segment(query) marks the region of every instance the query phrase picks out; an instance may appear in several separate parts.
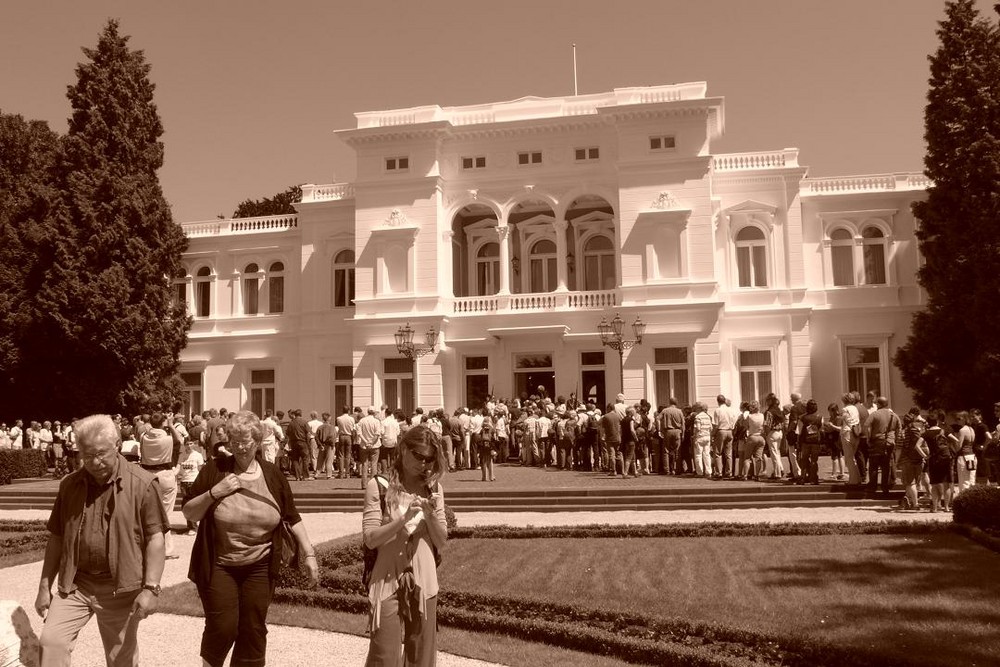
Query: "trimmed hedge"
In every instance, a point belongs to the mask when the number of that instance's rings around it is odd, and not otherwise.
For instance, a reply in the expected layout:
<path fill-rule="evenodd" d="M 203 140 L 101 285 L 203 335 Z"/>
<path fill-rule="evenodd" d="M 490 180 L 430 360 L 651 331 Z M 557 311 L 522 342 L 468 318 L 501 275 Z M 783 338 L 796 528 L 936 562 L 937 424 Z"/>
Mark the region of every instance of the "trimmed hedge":
<path fill-rule="evenodd" d="M 671 524 L 625 525 L 595 524 L 576 526 L 537 527 L 489 526 L 479 526 L 459 528 L 449 533 L 449 539 L 527 539 L 550 538 L 656 538 L 792 536 L 840 535 L 921 534 L 946 530 L 946 526 L 937 523 L 868 521 L 852 523 L 757 523 L 751 524 L 716 522 L 697 524 Z"/>
<path fill-rule="evenodd" d="M 962 491 L 953 501 L 953 521 L 958 524 L 967 524 L 986 531 L 1000 531 L 1000 487 L 996 487 L 981 485 L 976 485 Z"/>
<path fill-rule="evenodd" d="M 6 533 L 11 535 L 0 539 L 0 557 L 12 556 L 27 551 L 42 549 L 46 547 L 49 536 L 45 521 L 35 520 L 0 520 L 0 533 Z"/>
<path fill-rule="evenodd" d="M 0 453 L 0 485 L 9 484 L 15 479 L 39 477 L 47 475 L 48 471 L 44 455 L 41 451 L 32 449 L 2 449 Z"/>

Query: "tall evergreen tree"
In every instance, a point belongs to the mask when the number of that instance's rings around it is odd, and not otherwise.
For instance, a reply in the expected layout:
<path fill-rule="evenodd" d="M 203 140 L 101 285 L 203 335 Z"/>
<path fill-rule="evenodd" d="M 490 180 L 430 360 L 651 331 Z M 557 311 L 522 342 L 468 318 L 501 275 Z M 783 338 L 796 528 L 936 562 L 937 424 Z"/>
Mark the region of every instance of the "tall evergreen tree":
<path fill-rule="evenodd" d="M 0 113 L 0 187 L 0 404 L 9 405 L 16 390 L 13 382 L 20 357 L 17 332 L 27 324 L 30 311 L 24 305 L 44 274 L 43 268 L 52 254 L 51 233 L 51 207 L 58 202 L 54 185 L 58 160 L 59 136 L 42 121 L 26 121 L 21 115 Z"/>
<path fill-rule="evenodd" d="M 63 144 L 61 169 L 64 206 L 55 223 L 57 227 L 52 262 L 32 301 L 33 325 L 18 341 L 23 356 L 17 385 L 30 392 L 32 403 L 40 413 L 64 415 L 113 410 L 138 410 L 157 403 L 166 404 L 176 397 L 178 360 L 191 322 L 182 304 L 172 304 L 170 278 L 181 273 L 181 257 L 188 241 L 174 221 L 156 175 L 163 162 L 162 126 L 153 98 L 154 86 L 148 78 L 150 68 L 141 51 L 130 50 L 117 21 L 111 19 L 103 29 L 95 49 L 83 49 L 87 60 L 76 67 L 77 83 L 67 89 L 73 112 Z"/>
<path fill-rule="evenodd" d="M 894 360 L 920 405 L 947 408 L 987 407 L 1000 397 L 1000 310 L 996 301 L 1000 291 L 1000 43 L 996 24 L 980 16 L 971 0 L 949 0 L 939 29 L 940 47 L 930 58 L 931 74 L 925 117 L 925 173 L 933 182 L 925 201 L 914 204 L 913 211 L 920 224 L 917 234 L 924 263 L 918 277 L 928 296 L 926 309 L 914 316 L 910 336 Z"/>

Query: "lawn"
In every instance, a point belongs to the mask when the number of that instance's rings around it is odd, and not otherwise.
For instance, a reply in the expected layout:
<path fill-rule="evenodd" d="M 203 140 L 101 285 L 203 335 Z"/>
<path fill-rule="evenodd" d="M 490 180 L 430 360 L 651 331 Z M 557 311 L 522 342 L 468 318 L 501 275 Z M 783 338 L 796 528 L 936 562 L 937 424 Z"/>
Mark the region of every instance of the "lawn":
<path fill-rule="evenodd" d="M 1000 611 L 995 604 L 995 593 L 1000 592 L 1000 555 L 954 533 L 940 531 L 925 535 L 886 535 L 666 538 L 629 539 L 573 538 L 520 540 L 474 539 L 450 541 L 440 574 L 442 590 L 510 596 L 660 617 L 712 622 L 781 636 L 798 635 L 836 644 L 878 649 L 888 660 L 930 665 L 995 664 L 1000 651 Z"/>

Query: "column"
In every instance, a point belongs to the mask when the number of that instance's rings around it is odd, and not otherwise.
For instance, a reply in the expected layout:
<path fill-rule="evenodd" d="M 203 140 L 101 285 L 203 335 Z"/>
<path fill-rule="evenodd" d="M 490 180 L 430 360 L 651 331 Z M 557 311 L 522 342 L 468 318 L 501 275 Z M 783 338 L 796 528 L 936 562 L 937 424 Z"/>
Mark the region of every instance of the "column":
<path fill-rule="evenodd" d="M 563 292 L 567 291 L 567 262 L 566 231 L 569 223 L 564 219 L 559 219 L 554 222 L 556 233 L 557 267 L 557 287 L 556 291 Z"/>
<path fill-rule="evenodd" d="M 510 258 L 509 233 L 510 229 L 507 224 L 498 224 L 496 231 L 498 236 L 499 248 L 499 270 L 500 282 L 499 295 L 508 295 L 511 293 L 510 284 Z"/>

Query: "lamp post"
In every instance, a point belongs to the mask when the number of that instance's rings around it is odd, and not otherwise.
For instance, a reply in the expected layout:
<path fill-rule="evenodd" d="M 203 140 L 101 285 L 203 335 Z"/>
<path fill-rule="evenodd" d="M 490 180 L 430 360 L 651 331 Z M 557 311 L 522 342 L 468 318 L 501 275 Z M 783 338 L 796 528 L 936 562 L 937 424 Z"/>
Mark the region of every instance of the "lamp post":
<path fill-rule="evenodd" d="M 641 343 L 646 326 L 638 315 L 631 326 L 634 336 L 633 340 L 623 339 L 624 322 L 618 313 L 609 324 L 604 316 L 598 326 L 602 344 L 617 351 L 619 355 L 619 362 L 621 386 L 621 393 L 624 393 L 623 352 Z"/>
<path fill-rule="evenodd" d="M 397 350 L 401 355 L 411 360 L 419 358 L 435 351 L 438 333 L 433 326 L 426 332 L 425 339 L 427 347 L 419 347 L 413 344 L 414 331 L 407 323 L 404 327 L 400 327 L 396 333 L 394 333 Z"/>

